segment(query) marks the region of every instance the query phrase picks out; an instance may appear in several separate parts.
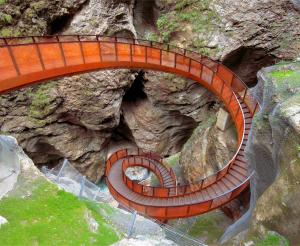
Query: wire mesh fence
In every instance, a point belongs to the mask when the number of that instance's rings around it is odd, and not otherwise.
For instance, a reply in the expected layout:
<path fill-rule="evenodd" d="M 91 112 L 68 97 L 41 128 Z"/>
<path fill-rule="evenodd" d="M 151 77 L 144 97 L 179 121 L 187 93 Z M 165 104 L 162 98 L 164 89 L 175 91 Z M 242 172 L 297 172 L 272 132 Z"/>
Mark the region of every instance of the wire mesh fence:
<path fill-rule="evenodd" d="M 109 202 L 113 200 L 112 196 L 109 193 L 105 187 L 98 186 L 88 180 L 78 171 L 65 159 L 63 163 L 49 170 L 46 166 L 42 167 L 42 171 L 45 175 L 47 177 L 53 182 L 63 189 L 79 197 L 79 198 L 86 199 L 99 202 Z"/>
<path fill-rule="evenodd" d="M 64 190 L 77 196 L 81 199 L 85 199 L 97 202 L 108 203 L 114 201 L 113 197 L 109 193 L 107 187 L 100 187 L 91 182 L 83 175 L 78 171 L 65 159 L 64 162 L 51 169 L 44 166 L 41 170 L 45 176 Z M 205 246 L 205 244 L 197 239 L 192 237 L 177 229 L 169 225 L 162 223 L 144 215 L 141 217 L 136 215 L 136 211 L 132 210 L 126 209 L 128 214 L 125 221 L 121 219 L 122 214 L 117 213 L 117 219 L 112 218 L 116 226 L 129 236 L 128 237 L 137 235 L 150 233 L 149 230 L 154 232 L 155 235 L 161 234 L 167 239 L 171 240 L 179 245 L 190 246 Z M 145 219 L 148 221 L 146 226 Z M 161 231 L 158 230 L 159 227 Z"/>

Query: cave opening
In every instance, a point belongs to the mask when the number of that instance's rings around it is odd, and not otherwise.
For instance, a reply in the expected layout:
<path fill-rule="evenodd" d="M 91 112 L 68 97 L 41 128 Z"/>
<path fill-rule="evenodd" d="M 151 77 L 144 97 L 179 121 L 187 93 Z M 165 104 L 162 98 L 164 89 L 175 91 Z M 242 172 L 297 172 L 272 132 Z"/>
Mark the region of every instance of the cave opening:
<path fill-rule="evenodd" d="M 133 14 L 133 19 L 134 25 L 138 33 L 142 35 L 146 33 L 144 32 L 148 30 L 152 31 L 155 31 L 156 27 L 156 22 L 159 17 L 160 13 L 160 11 L 157 5 L 156 0 L 137 0 L 139 1 L 135 1 L 135 4 Z"/>
<path fill-rule="evenodd" d="M 223 60 L 223 64 L 228 67 L 237 74 L 238 74 L 243 81 L 250 87 L 257 85 L 257 72 L 264 67 L 266 67 L 275 64 L 276 60 L 275 56 L 268 54 L 266 50 L 261 48 L 249 47 L 245 47 L 243 46 L 233 51 L 225 56 Z"/>
<path fill-rule="evenodd" d="M 144 76 L 145 72 L 144 71 L 140 71 L 133 82 L 131 86 L 126 92 L 123 98 L 123 101 L 128 102 L 137 102 L 135 101 L 146 99 L 147 97 L 146 93 L 144 91 L 144 83 L 145 81 Z"/>
<path fill-rule="evenodd" d="M 48 28 L 48 31 L 49 35 L 53 35 L 59 33 L 60 33 L 66 29 L 70 24 L 73 18 L 73 15 L 64 15 L 56 18 L 51 22 Z"/>
<path fill-rule="evenodd" d="M 34 147 L 26 150 L 25 149 L 26 154 L 32 159 L 35 164 L 37 168 L 41 169 L 44 165 L 45 166 L 49 169 L 53 168 L 63 161 L 64 158 L 62 153 L 56 149 L 55 148 L 55 147 L 45 141 L 39 140 L 32 146 Z"/>

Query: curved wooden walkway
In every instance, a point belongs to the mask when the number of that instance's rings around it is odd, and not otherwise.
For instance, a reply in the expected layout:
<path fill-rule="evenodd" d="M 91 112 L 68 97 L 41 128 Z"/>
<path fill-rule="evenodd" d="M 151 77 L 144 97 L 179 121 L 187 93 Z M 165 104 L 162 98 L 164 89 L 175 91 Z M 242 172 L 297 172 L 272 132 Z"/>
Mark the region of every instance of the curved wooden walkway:
<path fill-rule="evenodd" d="M 0 93 L 2 93 L 32 84 L 55 78 L 102 69 L 135 68 L 149 69 L 171 73 L 194 80 L 219 97 L 230 114 L 237 130 L 239 146 L 234 156 L 222 170 L 196 183 L 183 186 L 177 186 L 174 172 L 163 165 L 161 159 L 158 155 L 137 149 L 126 149 L 120 150 L 111 155 L 107 161 L 106 166 L 107 185 L 115 199 L 124 205 L 146 215 L 162 220 L 197 215 L 219 207 L 238 196 L 248 185 L 251 177 L 244 153 L 253 116 L 259 108 L 258 103 L 252 98 L 246 85 L 232 72 L 223 65 L 195 52 L 165 44 L 143 40 L 137 40 L 113 37 L 105 37 L 89 35 L 68 35 L 66 36 L 44 36 L 9 38 L 0 38 Z M 153 187 L 140 185 L 127 178 L 125 174 L 126 169 L 131 166 L 143 166 L 155 173 L 159 179 L 161 187 Z"/>

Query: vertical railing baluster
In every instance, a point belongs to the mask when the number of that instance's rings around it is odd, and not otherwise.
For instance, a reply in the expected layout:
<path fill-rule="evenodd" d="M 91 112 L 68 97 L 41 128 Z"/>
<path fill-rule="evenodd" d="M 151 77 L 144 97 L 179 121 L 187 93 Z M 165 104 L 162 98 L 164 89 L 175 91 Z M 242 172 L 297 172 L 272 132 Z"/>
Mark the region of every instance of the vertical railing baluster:
<path fill-rule="evenodd" d="M 200 75 L 200 79 L 202 79 L 203 67 L 204 67 L 203 63 L 202 65 L 200 61 L 201 66 L 200 73 L 199 77 Z"/>
<path fill-rule="evenodd" d="M 248 88 L 246 87 L 242 100 L 244 101 L 247 93 Z"/>
<path fill-rule="evenodd" d="M 130 42 L 130 61 L 132 64 L 133 60 L 133 50 L 131 49 L 133 49 L 132 45 L 133 46 Z M 127 155 L 127 151 L 126 149 L 126 153 Z"/>
<path fill-rule="evenodd" d="M 212 88 L 213 86 L 215 76 L 218 76 L 215 74 L 213 74 L 210 85 Z"/>
<path fill-rule="evenodd" d="M 162 65 L 162 49 L 160 49 L 160 65 Z"/>
<path fill-rule="evenodd" d="M 45 66 L 43 61 L 40 49 L 38 44 L 35 39 L 35 37 L 32 37 L 32 40 L 35 45 L 36 49 L 39 59 L 43 72 L 45 70 Z"/>
<path fill-rule="evenodd" d="M 64 52 L 62 45 L 62 44 L 59 39 L 59 37 L 60 36 L 56 35 L 56 39 L 59 45 L 59 46 L 61 53 L 64 65 L 65 66 L 67 66 L 66 60 Z"/>
<path fill-rule="evenodd" d="M 77 37 L 80 47 L 81 56 L 84 64 L 86 63 L 84 53 L 83 47 L 80 37 L 80 35 L 77 35 Z"/>
<path fill-rule="evenodd" d="M 188 71 L 190 74 L 191 70 L 191 64 L 192 60 L 193 59 L 189 58 L 189 63 L 188 67 L 189 66 Z"/>
<path fill-rule="evenodd" d="M 7 41 L 5 37 L 4 39 L 4 42 L 8 49 L 9 54 L 11 59 L 12 59 L 13 64 L 17 74 L 19 76 L 21 75 L 20 70 L 17 63 L 12 49 L 10 45 Z"/>
<path fill-rule="evenodd" d="M 115 43 L 114 41 L 115 45 L 115 52 L 116 60 L 118 63 L 119 58 L 118 60 L 118 52 L 117 41 L 117 37 L 115 37 Z"/>
<path fill-rule="evenodd" d="M 256 110 L 258 109 L 258 105 L 257 101 L 254 109 L 253 114 L 254 116 L 256 112 Z"/>
<path fill-rule="evenodd" d="M 222 86 L 220 95 L 223 96 L 223 91 L 225 83 L 226 82 L 222 80 L 223 83 Z"/>
<path fill-rule="evenodd" d="M 98 44 L 99 54 L 100 62 L 102 62 L 103 61 L 101 49 L 101 43 L 100 45 L 99 35 L 96 35 L 96 39 Z"/>

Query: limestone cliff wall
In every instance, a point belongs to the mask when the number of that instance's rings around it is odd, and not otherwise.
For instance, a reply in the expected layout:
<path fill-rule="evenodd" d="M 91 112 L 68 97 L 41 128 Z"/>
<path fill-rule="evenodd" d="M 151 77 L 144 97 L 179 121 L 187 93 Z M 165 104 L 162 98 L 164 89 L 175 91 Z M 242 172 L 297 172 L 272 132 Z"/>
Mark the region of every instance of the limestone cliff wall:
<path fill-rule="evenodd" d="M 251 202 L 249 211 L 238 221 L 229 228 L 223 238 L 226 239 L 245 229 L 250 225 L 248 236 L 253 238 L 253 235 L 263 235 L 270 231 L 275 231 L 288 238 L 294 246 L 299 240 L 299 216 L 300 212 L 298 204 L 299 199 L 300 159 L 300 87 L 300 64 L 297 62 L 289 64 L 276 66 L 263 69 L 258 73 L 259 82 L 253 91 L 253 95 L 257 98 L 261 105 L 261 110 L 255 118 L 246 150 L 246 155 L 251 167 L 254 172 L 254 176 L 251 181 Z"/>

